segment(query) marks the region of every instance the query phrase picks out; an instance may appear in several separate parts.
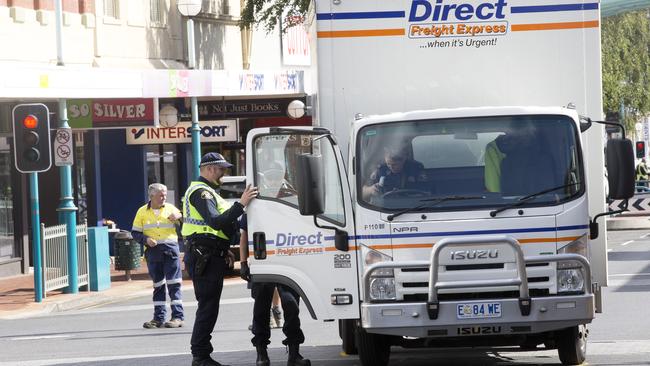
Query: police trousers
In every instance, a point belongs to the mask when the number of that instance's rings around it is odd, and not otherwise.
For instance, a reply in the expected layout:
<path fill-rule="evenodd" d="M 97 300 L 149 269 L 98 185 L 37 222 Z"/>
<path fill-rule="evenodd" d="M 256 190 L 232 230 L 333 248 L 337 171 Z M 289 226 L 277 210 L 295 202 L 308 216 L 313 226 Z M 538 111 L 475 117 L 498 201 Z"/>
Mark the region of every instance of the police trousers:
<path fill-rule="evenodd" d="M 254 336 L 251 341 L 254 346 L 265 346 L 269 344 L 271 332 L 269 323 L 270 321 L 270 311 L 274 289 L 277 287 L 280 296 L 284 319 L 283 332 L 287 338 L 282 342 L 284 345 L 293 344 L 302 344 L 305 340 L 304 335 L 300 327 L 299 310 L 299 295 L 292 289 L 284 285 L 272 283 L 252 283 L 251 290 L 254 302 L 252 332 Z"/>
<path fill-rule="evenodd" d="M 196 263 L 194 258 L 186 258 L 186 264 L 189 272 L 193 273 L 192 279 L 193 283 L 195 296 L 198 303 L 191 339 L 191 352 L 194 357 L 207 357 L 212 353 L 213 349 L 211 342 L 211 334 L 216 323 L 219 311 L 219 304 L 223 286 L 224 276 L 228 268 L 224 257 L 220 256 L 211 256 L 208 260 L 202 274 L 195 273 L 193 267 Z"/>

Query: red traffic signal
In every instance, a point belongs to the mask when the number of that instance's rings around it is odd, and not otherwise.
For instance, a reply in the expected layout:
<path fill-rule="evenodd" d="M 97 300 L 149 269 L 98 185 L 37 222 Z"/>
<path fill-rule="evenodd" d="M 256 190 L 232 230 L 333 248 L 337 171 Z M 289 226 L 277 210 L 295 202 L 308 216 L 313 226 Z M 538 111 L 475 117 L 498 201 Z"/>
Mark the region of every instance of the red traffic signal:
<path fill-rule="evenodd" d="M 22 122 L 23 126 L 28 129 L 34 129 L 38 127 L 38 118 L 31 114 L 24 117 L 24 118 Z"/>
<path fill-rule="evenodd" d="M 15 160 L 16 169 L 21 172 L 25 173 L 40 172 L 48 170 L 51 166 L 51 151 L 49 121 L 49 109 L 43 104 L 21 104 L 14 107 L 13 112 L 13 128 Z"/>
<path fill-rule="evenodd" d="M 645 141 L 637 141 L 636 144 L 636 157 L 640 159 L 645 157 L 646 153 L 645 152 Z"/>

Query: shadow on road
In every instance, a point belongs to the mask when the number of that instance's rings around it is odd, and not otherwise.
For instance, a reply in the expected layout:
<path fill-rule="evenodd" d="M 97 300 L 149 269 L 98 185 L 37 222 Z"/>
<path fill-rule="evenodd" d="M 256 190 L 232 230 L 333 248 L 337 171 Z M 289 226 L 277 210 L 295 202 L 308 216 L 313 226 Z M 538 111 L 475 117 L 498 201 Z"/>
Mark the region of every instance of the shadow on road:
<path fill-rule="evenodd" d="M 527 352 L 521 351 L 517 348 L 481 349 L 403 349 L 394 347 L 392 351 L 390 366 L 427 366 L 434 365 L 457 366 L 506 366 L 560 365 L 556 351 L 540 349 L 535 352 Z M 78 366 L 82 365 L 93 366 L 138 366 L 147 365 L 166 366 L 187 365 L 191 364 L 191 358 L 188 354 L 162 357 L 116 358 L 116 359 L 91 362 L 87 361 L 76 363 L 58 364 L 56 365 Z M 310 358 L 313 366 L 360 366 L 361 364 L 357 356 L 342 354 L 339 346 L 313 346 L 311 347 L 302 347 L 301 352 L 304 356 Z M 255 365 L 255 352 L 251 349 L 250 351 L 222 352 L 213 353 L 213 357 L 219 362 L 234 366 Z M 284 348 L 273 348 L 268 351 L 273 364 L 281 365 L 286 363 L 287 354 Z"/>

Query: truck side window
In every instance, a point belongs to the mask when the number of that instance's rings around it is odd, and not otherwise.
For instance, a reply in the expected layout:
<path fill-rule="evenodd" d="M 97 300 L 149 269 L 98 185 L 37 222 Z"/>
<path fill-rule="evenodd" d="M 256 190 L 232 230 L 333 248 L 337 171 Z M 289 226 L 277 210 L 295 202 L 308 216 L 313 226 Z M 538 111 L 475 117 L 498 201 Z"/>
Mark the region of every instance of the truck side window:
<path fill-rule="evenodd" d="M 259 190 L 258 198 L 278 201 L 293 207 L 297 209 L 298 205 L 297 179 L 298 175 L 297 166 L 297 156 L 305 154 L 313 154 L 322 156 L 324 172 L 324 179 L 325 207 L 324 212 L 320 217 L 331 222 L 341 225 L 345 225 L 345 219 L 343 201 L 343 194 L 339 169 L 333 147 L 328 139 L 324 138 L 314 139 L 313 135 L 280 135 L 260 136 L 255 141 L 255 184 Z"/>

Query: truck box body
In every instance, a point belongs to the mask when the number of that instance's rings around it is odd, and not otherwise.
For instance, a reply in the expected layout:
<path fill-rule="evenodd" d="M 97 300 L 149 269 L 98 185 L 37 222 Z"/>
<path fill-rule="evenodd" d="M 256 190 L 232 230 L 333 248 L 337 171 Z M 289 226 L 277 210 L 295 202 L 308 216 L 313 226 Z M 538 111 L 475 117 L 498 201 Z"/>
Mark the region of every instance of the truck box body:
<path fill-rule="evenodd" d="M 318 61 L 317 125 L 326 128 L 254 129 L 247 137 L 247 180 L 262 188 L 248 211 L 252 246 L 251 270 L 254 281 L 274 281 L 293 287 L 303 298 L 313 318 L 344 321 L 340 333 L 347 351 L 356 332 L 362 365 L 386 364 L 388 356 L 380 345 L 401 344 L 410 337 L 421 340 L 459 338 L 458 346 L 488 335 L 518 343 L 527 337 L 560 337 L 562 362 L 571 362 L 566 349 L 587 343 L 582 327 L 594 318 L 592 280 L 605 286 L 607 275 L 605 234 L 589 243 L 589 219 L 604 210 L 603 161 L 603 129 L 597 125 L 583 132 L 581 115 L 598 120 L 602 116 L 600 52 L 600 14 L 598 1 L 582 1 L 316 0 L 316 45 Z M 402 172 L 388 172 L 394 161 L 401 162 Z M 281 179 L 269 184 L 279 169 Z M 305 196 L 317 197 L 312 206 Z"/>

